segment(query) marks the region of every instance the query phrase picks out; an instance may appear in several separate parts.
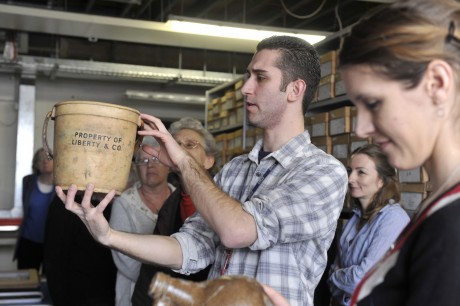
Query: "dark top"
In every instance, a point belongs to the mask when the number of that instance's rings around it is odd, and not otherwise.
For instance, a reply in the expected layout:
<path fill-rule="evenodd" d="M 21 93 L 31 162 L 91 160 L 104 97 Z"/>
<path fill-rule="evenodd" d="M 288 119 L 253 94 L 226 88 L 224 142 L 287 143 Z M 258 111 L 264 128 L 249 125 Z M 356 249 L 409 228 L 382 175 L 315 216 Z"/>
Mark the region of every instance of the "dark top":
<path fill-rule="evenodd" d="M 104 247 L 95 241 L 79 218 L 71 212 L 67 210 L 59 198 L 55 196 L 55 200 L 51 203 L 48 214 L 44 248 L 44 265 L 47 277 L 48 287 L 54 306 L 113 306 L 115 302 L 115 294 L 116 268 L 109 248 Z M 104 216 L 109 220 L 111 209 L 111 204 L 104 210 Z M 80 202 L 82 198 L 77 196 L 75 201 Z"/>
<path fill-rule="evenodd" d="M 422 305 L 427 306 L 433 305 L 454 306 L 458 305 L 460 300 L 460 228 L 459 224 L 460 216 L 460 183 L 442 196 L 425 210 L 420 217 L 412 221 L 401 234 L 393 249 L 377 267 L 377 270 L 385 280 L 379 284 L 374 278 L 377 273 L 368 273 L 353 295 L 362 290 L 363 285 L 370 288 L 371 293 L 359 301 L 358 305 L 386 306 L 390 305 L 395 306 L 401 305 L 410 306 Z"/>
<path fill-rule="evenodd" d="M 140 272 L 132 297 L 132 306 L 151 306 L 153 301 L 148 294 L 149 289 L 152 279 L 157 272 L 162 272 L 174 277 L 196 281 L 202 281 L 206 280 L 209 271 L 209 267 L 196 274 L 186 275 L 177 273 L 168 268 L 143 263 L 141 266 Z M 170 195 L 163 205 L 158 214 L 158 218 L 156 226 L 154 230 L 154 234 L 166 236 L 176 233 L 183 224 L 180 215 L 180 211 L 181 193 L 182 189 L 179 185 L 174 192 Z"/>

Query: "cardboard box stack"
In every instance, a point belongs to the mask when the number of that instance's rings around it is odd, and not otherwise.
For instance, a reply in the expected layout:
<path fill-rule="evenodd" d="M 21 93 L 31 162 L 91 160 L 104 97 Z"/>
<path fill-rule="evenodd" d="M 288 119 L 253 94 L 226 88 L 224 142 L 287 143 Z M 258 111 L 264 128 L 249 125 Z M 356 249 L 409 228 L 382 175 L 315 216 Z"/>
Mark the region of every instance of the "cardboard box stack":
<path fill-rule="evenodd" d="M 333 50 L 324 54 L 320 56 L 321 80 L 313 102 L 317 102 L 335 97 L 335 84 L 337 60 L 337 51 Z"/>
<path fill-rule="evenodd" d="M 357 120 L 357 113 L 355 107 L 346 106 L 323 113 L 315 114 L 306 118 L 306 127 L 311 136 L 312 143 L 335 157 L 346 166 L 348 165 L 352 152 L 359 147 L 372 142 L 372 138 L 361 138 L 356 135 L 355 131 Z M 414 214 L 422 200 L 430 193 L 430 185 L 429 178 L 425 170 L 421 167 L 410 170 L 398 170 L 401 194 L 401 204 L 410 216 Z M 343 205 L 348 208 L 348 202 Z"/>
<path fill-rule="evenodd" d="M 411 217 L 415 213 L 423 199 L 427 197 L 430 191 L 430 184 L 428 175 L 426 171 L 422 167 L 418 167 L 410 170 L 398 170 L 398 175 L 400 184 L 401 198 L 401 204 Z"/>
<path fill-rule="evenodd" d="M 306 127 L 310 134 L 312 143 L 322 149 L 326 152 L 333 155 L 345 165 L 348 165 L 350 154 L 358 147 L 371 142 L 370 138 L 363 139 L 356 136 L 354 132 L 354 127 L 353 122 L 356 122 L 356 112 L 354 107 L 347 106 L 332 110 L 328 112 L 320 113 L 312 115 L 306 118 Z"/>
<path fill-rule="evenodd" d="M 243 82 L 241 79 L 234 84 L 226 89 L 221 95 L 213 98 L 207 106 L 207 114 L 208 130 L 211 132 L 232 128 L 243 124 L 244 116 L 244 104 L 243 97 L 241 93 L 241 89 Z"/>

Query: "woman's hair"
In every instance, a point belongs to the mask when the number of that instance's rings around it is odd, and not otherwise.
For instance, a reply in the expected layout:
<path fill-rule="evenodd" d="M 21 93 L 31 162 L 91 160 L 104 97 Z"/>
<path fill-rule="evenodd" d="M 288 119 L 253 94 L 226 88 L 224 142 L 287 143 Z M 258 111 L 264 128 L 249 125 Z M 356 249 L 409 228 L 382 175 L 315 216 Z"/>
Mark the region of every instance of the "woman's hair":
<path fill-rule="evenodd" d="M 274 36 L 261 40 L 257 46 L 257 52 L 267 49 L 268 50 L 278 50 L 282 53 L 275 66 L 280 69 L 283 77 L 280 90 L 284 92 L 290 82 L 300 79 L 305 81 L 307 85 L 303 100 L 303 113 L 307 110 L 309 105 L 313 99 L 320 81 L 321 73 L 319 56 L 315 48 L 310 44 L 304 40 L 296 37 L 288 36 Z"/>
<path fill-rule="evenodd" d="M 169 130 L 170 134 L 174 136 L 178 131 L 185 129 L 189 129 L 194 131 L 200 134 L 205 140 L 205 144 L 202 144 L 204 148 L 207 155 L 216 156 L 217 152 L 216 144 L 214 138 L 208 130 L 204 128 L 200 121 L 190 117 L 184 117 L 179 120 L 174 122 L 170 125 Z"/>
<path fill-rule="evenodd" d="M 419 84 L 428 65 L 434 59 L 444 60 L 452 66 L 458 80 L 460 56 L 460 4 L 454 0 L 401 0 L 368 17 L 364 17 L 358 24 L 353 27 L 351 33 L 344 38 L 339 55 L 339 68 L 345 68 L 350 65 L 368 65 L 382 76 L 392 80 L 401 81 L 408 89 L 414 88 Z"/>
<path fill-rule="evenodd" d="M 352 158 L 358 154 L 363 154 L 368 156 L 374 163 L 378 176 L 382 181 L 383 185 L 373 196 L 370 204 L 365 211 L 362 212 L 362 218 L 364 222 L 370 219 L 375 215 L 385 206 L 394 200 L 395 202 L 399 202 L 400 198 L 400 194 L 398 177 L 395 169 L 389 163 L 387 157 L 383 154 L 378 146 L 374 144 L 370 144 L 359 147 L 352 152 L 351 157 Z M 351 205 L 360 207 L 358 199 L 350 197 Z"/>
<path fill-rule="evenodd" d="M 45 158 L 47 158 L 46 155 L 44 148 L 39 148 L 34 154 L 32 161 L 32 170 L 33 174 L 41 175 L 40 174 L 39 168 L 38 166 L 41 159 L 45 156 Z"/>

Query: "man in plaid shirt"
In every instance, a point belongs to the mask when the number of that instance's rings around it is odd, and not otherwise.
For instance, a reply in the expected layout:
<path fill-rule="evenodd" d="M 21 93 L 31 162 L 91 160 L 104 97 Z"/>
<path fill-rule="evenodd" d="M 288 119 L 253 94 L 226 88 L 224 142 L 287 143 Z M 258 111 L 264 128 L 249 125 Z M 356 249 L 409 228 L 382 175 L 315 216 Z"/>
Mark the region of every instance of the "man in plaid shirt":
<path fill-rule="evenodd" d="M 314 290 L 326 266 L 327 251 L 333 238 L 347 188 L 347 174 L 344 166 L 334 158 L 312 145 L 308 133 L 304 129 L 304 114 L 315 93 L 320 77 L 320 67 L 318 54 L 311 45 L 300 39 L 286 36 L 275 36 L 261 41 L 247 70 L 245 83 L 241 90 L 244 96 L 248 120 L 251 124 L 264 129 L 264 135 L 249 154 L 237 157 L 227 164 L 212 180 L 198 163 L 177 144 L 159 119 L 145 114 L 141 115 L 148 129 L 138 133 L 145 136 L 154 136 L 161 145 L 161 149 L 147 148 L 149 152 L 179 174 L 197 209 L 198 213 L 188 219 L 179 233 L 170 237 L 149 235 L 138 235 L 114 231 L 101 216 L 101 210 L 114 195 L 113 191 L 94 209 L 85 198 L 80 205 L 72 201 L 77 189 L 72 185 L 66 196 L 58 186 L 57 194 L 65 202 L 68 209 L 79 215 L 96 240 L 105 245 L 145 261 L 167 266 L 182 273 L 193 273 L 213 263 L 209 278 L 216 278 L 223 274 L 233 275 L 242 274 L 256 278 L 260 282 L 277 290 L 293 305 L 313 305 Z M 86 199 L 92 192 L 95 186 L 89 185 L 86 190 Z"/>

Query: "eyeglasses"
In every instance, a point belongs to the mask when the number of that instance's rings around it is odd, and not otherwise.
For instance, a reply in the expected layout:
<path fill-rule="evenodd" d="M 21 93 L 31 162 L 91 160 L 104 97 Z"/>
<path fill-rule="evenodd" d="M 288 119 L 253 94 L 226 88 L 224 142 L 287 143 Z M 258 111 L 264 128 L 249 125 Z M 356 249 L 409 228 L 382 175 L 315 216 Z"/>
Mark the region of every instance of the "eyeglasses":
<path fill-rule="evenodd" d="M 190 140 L 180 141 L 181 140 L 177 141 L 178 144 L 186 149 L 194 149 L 199 145 L 201 145 L 198 141 L 194 140 Z"/>
<path fill-rule="evenodd" d="M 161 162 L 159 160 L 157 157 L 151 156 L 151 157 L 143 159 L 137 160 L 135 162 L 136 165 L 140 166 L 147 165 L 151 162 L 156 164 Z"/>
<path fill-rule="evenodd" d="M 148 146 L 140 145 L 141 150 L 150 156 L 151 157 L 142 160 L 136 161 L 135 162 L 136 165 L 146 165 L 151 161 L 154 163 L 160 163 L 159 159 L 161 151 L 158 151 L 158 156 L 153 156 L 154 152 L 152 148 Z M 195 140 L 187 139 L 183 141 L 179 140 L 178 139 L 177 143 L 184 148 L 189 150 L 194 149 L 199 145 L 201 146 L 200 142 L 199 142 Z"/>

